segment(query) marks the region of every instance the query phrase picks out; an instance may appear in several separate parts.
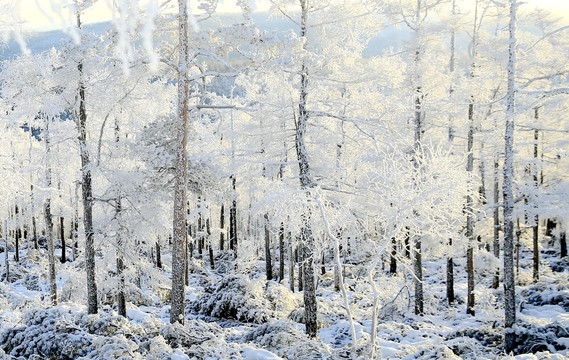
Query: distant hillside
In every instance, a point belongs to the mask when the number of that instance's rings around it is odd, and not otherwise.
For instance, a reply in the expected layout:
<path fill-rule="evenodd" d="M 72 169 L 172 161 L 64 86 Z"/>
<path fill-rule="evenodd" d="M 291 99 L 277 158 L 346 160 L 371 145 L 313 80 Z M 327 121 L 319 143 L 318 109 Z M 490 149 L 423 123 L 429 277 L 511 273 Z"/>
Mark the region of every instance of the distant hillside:
<path fill-rule="evenodd" d="M 69 41 L 71 36 L 60 30 L 54 30 L 29 34 L 25 37 L 28 47 L 34 54 L 46 51 L 53 47 L 58 48 L 62 41 Z M 389 28 L 374 37 L 364 52 L 364 56 L 372 56 L 378 54 L 384 49 L 391 47 L 397 48 L 401 42 L 408 38 L 408 32 L 404 30 L 393 28 Z M 280 30 L 293 29 L 289 20 L 281 18 L 269 18 L 267 13 L 254 13 L 253 18 L 258 27 L 263 30 Z M 218 14 L 200 25 L 206 28 L 212 28 L 222 24 L 232 24 L 244 21 L 240 14 Z M 10 59 L 10 58 L 21 55 L 21 50 L 18 44 L 13 40 L 8 43 L 6 48 L 0 51 L 0 60 Z M 85 25 L 86 30 L 97 34 L 101 34 L 112 26 L 110 21 Z"/>

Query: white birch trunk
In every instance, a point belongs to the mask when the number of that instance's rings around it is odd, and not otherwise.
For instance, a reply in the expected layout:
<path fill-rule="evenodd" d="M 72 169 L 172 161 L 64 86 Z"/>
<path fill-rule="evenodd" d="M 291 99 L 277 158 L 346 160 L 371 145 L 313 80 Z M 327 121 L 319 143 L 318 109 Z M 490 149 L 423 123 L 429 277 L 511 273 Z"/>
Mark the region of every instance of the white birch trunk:
<path fill-rule="evenodd" d="M 188 9 L 186 0 L 179 0 L 179 42 L 178 107 L 176 147 L 175 180 L 173 225 L 172 266 L 172 285 L 171 300 L 170 323 L 184 323 L 185 303 L 185 292 L 184 281 L 186 254 L 186 231 L 185 227 L 186 221 L 187 147 L 187 141 L 189 121 L 189 83 L 188 74 L 189 58 Z"/>
<path fill-rule="evenodd" d="M 513 251 L 514 239 L 514 215 L 513 180 L 514 176 L 513 159 L 515 99 L 516 43 L 516 27 L 517 23 L 516 14 L 518 5 L 516 0 L 509 0 L 510 15 L 509 26 L 509 43 L 507 73 L 506 118 L 505 141 L 505 157 L 503 167 L 504 177 L 503 181 L 504 215 L 504 278 L 505 321 L 504 328 L 505 333 L 504 348 L 507 353 L 512 352 L 516 344 L 514 326 L 516 319 L 515 280 Z"/>

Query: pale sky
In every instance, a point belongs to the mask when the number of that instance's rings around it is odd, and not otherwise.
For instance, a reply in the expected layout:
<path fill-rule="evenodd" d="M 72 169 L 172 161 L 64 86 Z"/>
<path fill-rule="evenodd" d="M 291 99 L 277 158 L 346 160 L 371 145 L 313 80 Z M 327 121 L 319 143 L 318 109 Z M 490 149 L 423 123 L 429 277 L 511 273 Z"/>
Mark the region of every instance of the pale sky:
<path fill-rule="evenodd" d="M 22 18 L 28 21 L 29 28 L 37 30 L 57 29 L 67 25 L 71 25 L 75 21 L 72 14 L 63 7 L 62 12 L 65 16 L 59 16 L 55 14 L 59 11 L 50 9 L 55 4 L 56 8 L 60 3 L 73 3 L 73 0 L 14 0 L 15 4 L 20 7 L 20 13 Z M 555 15 L 564 18 L 569 22 L 569 0 L 520 0 L 528 3 L 523 6 L 527 9 L 533 8 L 538 6 L 550 11 Z M 110 20 L 113 16 L 109 5 L 112 4 L 112 0 L 99 0 L 95 5 L 84 14 L 83 19 L 84 23 L 90 23 Z M 223 12 L 236 12 L 240 11 L 236 4 L 237 0 L 220 0 L 219 4 L 218 11 Z M 267 8 L 267 3 L 263 0 L 256 0 L 254 6 L 258 9 L 262 10 Z M 39 3 L 44 10 L 43 14 L 38 8 Z"/>

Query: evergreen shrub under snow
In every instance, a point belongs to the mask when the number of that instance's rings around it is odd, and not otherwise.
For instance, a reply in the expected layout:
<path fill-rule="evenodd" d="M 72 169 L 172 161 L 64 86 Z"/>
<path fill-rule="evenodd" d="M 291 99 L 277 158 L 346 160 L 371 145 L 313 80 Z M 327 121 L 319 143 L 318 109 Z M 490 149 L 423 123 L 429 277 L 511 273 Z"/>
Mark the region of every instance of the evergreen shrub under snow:
<path fill-rule="evenodd" d="M 205 288 L 205 293 L 190 304 L 191 309 L 199 314 L 218 318 L 231 319 L 252 323 L 264 323 L 272 316 L 271 305 L 265 294 L 264 285 L 264 281 L 258 280 L 249 280 L 245 275 L 231 275 L 222 279 L 216 284 L 210 285 Z"/>

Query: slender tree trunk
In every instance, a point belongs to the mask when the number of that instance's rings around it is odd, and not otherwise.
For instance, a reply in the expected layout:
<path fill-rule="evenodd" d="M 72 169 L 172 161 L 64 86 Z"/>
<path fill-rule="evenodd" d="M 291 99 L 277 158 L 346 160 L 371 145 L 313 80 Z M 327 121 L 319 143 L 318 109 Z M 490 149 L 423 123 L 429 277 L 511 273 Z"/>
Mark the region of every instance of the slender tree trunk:
<path fill-rule="evenodd" d="M 5 281 L 10 284 L 10 276 L 9 255 L 9 233 L 7 224 L 7 220 L 4 220 L 4 233 L 5 247 L 4 251 L 5 259 Z"/>
<path fill-rule="evenodd" d="M 447 281 L 446 282 L 446 286 L 447 300 L 449 305 L 453 304 L 455 300 L 454 283 L 454 262 L 452 257 L 447 257 L 446 276 Z M 452 248 L 452 238 L 449 238 L 449 248 L 453 249 Z"/>
<path fill-rule="evenodd" d="M 204 228 L 202 211 L 202 207 L 201 198 L 198 197 L 198 204 L 199 212 L 198 221 L 197 228 L 198 226 L 197 235 L 197 239 L 198 253 L 200 256 L 200 258 L 203 254 L 204 234 Z"/>
<path fill-rule="evenodd" d="M 273 274 L 272 265 L 272 261 L 270 247 L 270 242 L 269 221 L 268 214 L 264 214 L 264 232 L 265 254 L 265 264 L 266 276 L 267 280 L 272 280 L 272 272 Z"/>
<path fill-rule="evenodd" d="M 281 226 L 279 232 L 279 282 L 284 280 L 285 256 L 285 248 L 284 233 L 285 231 L 284 227 L 284 223 L 281 223 Z"/>
<path fill-rule="evenodd" d="M 303 263 L 301 251 L 299 249 L 300 245 L 298 245 L 295 250 L 296 260 L 296 261 L 298 265 L 298 292 L 303 291 Z"/>
<path fill-rule="evenodd" d="M 60 229 L 61 245 L 62 251 L 61 258 L 61 262 L 64 263 L 67 261 L 66 254 L 66 243 L 64 233 L 65 233 L 64 222 L 64 218 L 65 217 L 61 216 L 59 218 L 60 222 L 59 231 Z"/>
<path fill-rule="evenodd" d="M 20 218 L 19 213 L 19 209 L 17 205 L 15 205 L 15 215 L 14 217 L 16 230 L 15 228 L 15 237 L 14 235 L 15 241 L 15 263 L 19 263 L 20 259 L 19 252 L 19 247 L 21 236 L 21 230 L 19 226 L 19 220 Z"/>
<path fill-rule="evenodd" d="M 57 305 L 57 288 L 56 277 L 55 260 L 54 241 L 55 237 L 53 219 L 51 212 L 51 193 L 44 202 L 44 216 L 46 228 L 46 233 L 48 249 L 48 274 L 50 286 L 50 291 L 51 303 L 53 306 Z M 50 164 L 51 143 L 49 126 L 51 119 L 46 117 L 45 121 L 44 138 L 46 150 L 46 187 L 49 188 L 52 186 L 52 172 Z"/>
<path fill-rule="evenodd" d="M 500 257 L 500 250 L 499 233 L 500 229 L 499 210 L 499 175 L 498 171 L 499 167 L 499 160 L 497 154 L 494 159 L 494 180 L 493 199 L 494 203 L 493 216 L 493 254 L 498 261 Z M 499 267 L 497 267 L 494 277 L 493 276 L 492 288 L 496 289 L 499 285 L 499 276 L 500 274 Z"/>
<path fill-rule="evenodd" d="M 421 236 L 415 235 L 413 239 L 414 245 L 413 254 L 414 264 L 414 278 L 413 276 L 415 295 L 415 314 L 422 316 L 424 313 L 424 299 L 423 288 L 422 265 L 422 251 Z M 415 159 L 415 176 L 419 177 L 421 172 L 417 158 L 421 149 L 422 145 L 421 141 L 423 129 L 423 120 L 424 114 L 422 101 L 423 99 L 421 87 L 417 87 L 415 95 L 415 137 L 414 141 Z M 417 66 L 419 59 L 419 52 L 417 49 L 415 63 Z"/>
<path fill-rule="evenodd" d="M 422 316 L 424 313 L 424 300 L 423 293 L 422 270 L 422 253 L 421 248 L 422 244 L 420 236 L 416 235 L 414 239 L 414 272 L 415 302 L 415 314 Z"/>
<path fill-rule="evenodd" d="M 77 117 L 77 122 L 79 133 L 78 139 L 80 147 L 82 181 L 81 179 L 83 203 L 83 219 L 85 235 L 85 255 L 87 288 L 88 314 L 94 314 L 98 313 L 98 308 L 95 261 L 94 233 L 93 229 L 92 210 L 93 203 L 91 177 L 91 163 L 88 150 L 86 125 L 87 119 L 85 96 L 85 87 L 83 71 L 83 62 L 79 61 L 77 67 L 79 75 L 79 82 L 78 97 L 79 103 Z M 77 22 L 78 28 L 82 28 L 79 9 L 77 15 Z"/>
<path fill-rule="evenodd" d="M 236 180 L 234 175 L 231 176 L 232 188 L 233 192 L 232 194 L 233 198 L 230 209 L 230 215 L 229 234 L 230 250 L 233 250 L 237 255 L 237 241 L 238 243 L 237 234 L 237 208 L 236 195 L 237 197 L 236 190 Z"/>
<path fill-rule="evenodd" d="M 506 113 L 505 150 L 503 190 L 504 204 L 504 288 L 505 316 L 504 333 L 505 331 L 504 346 L 506 353 L 513 351 L 516 345 L 515 332 L 513 328 L 516 321 L 516 311 L 515 278 L 513 259 L 514 225 L 514 200 L 513 193 L 514 165 L 513 158 L 515 102 L 516 40 L 516 27 L 517 23 L 516 14 L 518 4 L 516 0 L 509 0 L 510 17 L 509 24 L 509 46 L 507 71 L 508 79 L 506 101 L 507 108 Z"/>
<path fill-rule="evenodd" d="M 211 270 L 215 268 L 214 260 L 213 245 L 211 239 L 211 232 L 210 219 L 209 216 L 206 220 L 207 241 L 208 245 L 209 257 Z"/>
<path fill-rule="evenodd" d="M 295 290 L 294 285 L 294 261 L 293 246 L 289 244 L 289 288 L 293 294 Z"/>
<path fill-rule="evenodd" d="M 160 241 L 160 237 L 157 237 L 155 244 L 156 258 L 156 264 L 157 268 L 162 269 L 161 249 Z"/>
<path fill-rule="evenodd" d="M 397 243 L 395 237 L 392 237 L 391 242 L 392 240 L 392 249 L 390 259 L 390 274 L 395 275 L 397 272 L 397 263 L 396 259 L 397 251 Z"/>
<path fill-rule="evenodd" d="M 468 242 L 466 254 L 467 260 L 467 305 L 466 314 L 475 315 L 474 273 L 474 262 L 473 258 L 474 242 L 474 233 L 473 229 L 474 225 L 473 202 L 473 199 L 469 189 L 466 201 L 466 212 L 467 216 L 466 227 L 466 237 Z M 474 100 L 471 96 L 468 110 L 469 126 L 467 145 L 467 165 L 466 169 L 469 176 L 469 182 L 472 183 L 473 173 L 473 146 L 474 124 Z"/>
<path fill-rule="evenodd" d="M 560 257 L 563 258 L 567 256 L 567 248 L 566 233 L 565 231 L 561 231 L 560 236 Z"/>
<path fill-rule="evenodd" d="M 535 283 L 539 278 L 539 216 L 537 212 L 537 204 L 534 204 L 533 207 L 535 212 L 533 221 L 534 223 L 532 227 L 533 233 L 533 279 Z M 534 172 L 533 176 L 535 191 L 537 192 L 539 186 L 538 177 L 538 173 L 539 175 L 537 160 L 538 162 L 538 148 L 539 132 L 536 128 L 534 131 Z M 535 112 L 534 116 L 537 124 L 539 120 L 539 115 L 538 108 L 535 108 Z"/>
<path fill-rule="evenodd" d="M 185 296 L 184 279 L 186 255 L 186 242 L 187 232 L 185 226 L 186 222 L 187 160 L 187 142 L 189 122 L 189 80 L 188 76 L 189 56 L 188 10 L 186 0 L 179 0 L 179 29 L 178 104 L 176 154 L 173 233 L 172 266 L 172 285 L 171 300 L 170 323 L 184 323 L 185 305 Z"/>
<path fill-rule="evenodd" d="M 310 224 L 310 211 L 307 209 L 305 213 L 301 214 L 302 218 L 301 239 L 300 245 L 301 249 L 303 268 L 303 280 L 306 332 L 309 337 L 316 338 L 317 334 L 317 306 L 314 276 L 314 238 Z M 314 183 L 311 178 L 305 136 L 309 114 L 307 108 L 308 86 L 308 69 L 303 61 L 300 72 L 299 107 L 298 119 L 296 125 L 295 142 L 297 155 L 299 166 L 299 177 L 301 189 L 306 191 L 306 198 L 307 202 L 310 200 L 308 190 L 314 187 Z M 301 10 L 300 37 L 306 39 L 307 33 L 308 11 L 309 7 L 308 0 L 300 0 Z M 306 49 L 306 41 L 304 45 Z"/>
<path fill-rule="evenodd" d="M 219 250 L 222 251 L 224 250 L 225 234 L 223 230 L 224 230 L 225 226 L 225 211 L 224 204 L 221 205 L 220 214 L 220 228 L 221 230 L 220 235 Z"/>

